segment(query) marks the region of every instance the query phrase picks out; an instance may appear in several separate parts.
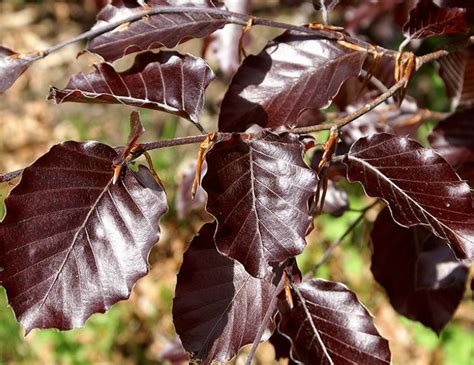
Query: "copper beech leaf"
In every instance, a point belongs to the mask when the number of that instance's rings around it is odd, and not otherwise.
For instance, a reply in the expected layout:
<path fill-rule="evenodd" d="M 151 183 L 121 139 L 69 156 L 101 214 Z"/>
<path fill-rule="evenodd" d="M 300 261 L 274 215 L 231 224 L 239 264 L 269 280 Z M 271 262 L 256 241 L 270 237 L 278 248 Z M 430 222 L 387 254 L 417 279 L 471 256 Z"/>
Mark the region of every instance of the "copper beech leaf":
<path fill-rule="evenodd" d="M 458 112 L 453 114 L 442 121 L 436 126 L 428 137 L 431 146 L 453 166 L 457 168 L 465 163 L 474 162 L 474 142 L 473 117 L 474 109 L 467 110 Z"/>
<path fill-rule="evenodd" d="M 159 48 L 163 46 L 173 48 L 181 42 L 190 38 L 199 38 L 207 36 L 230 22 L 229 17 L 217 12 L 213 12 L 214 8 L 210 1 L 200 0 L 189 1 L 177 0 L 150 0 L 146 2 L 152 10 L 161 10 L 161 13 L 152 14 L 145 16 L 133 16 L 143 14 L 146 9 L 140 5 L 138 1 L 130 0 L 114 0 L 98 13 L 97 22 L 92 30 L 99 30 L 108 25 L 123 22 L 117 28 L 90 39 L 86 49 L 101 56 L 107 61 L 113 61 L 122 57 L 127 54 Z M 172 8 L 178 6 L 188 7 L 180 10 Z M 132 21 L 127 21 L 132 17 L 136 18 Z"/>
<path fill-rule="evenodd" d="M 375 278 L 385 289 L 394 308 L 401 314 L 411 319 L 419 321 L 439 333 L 450 320 L 461 301 L 465 290 L 468 277 L 469 269 L 467 265 L 458 261 L 452 252 L 443 240 L 422 227 L 404 228 L 394 222 L 387 207 L 378 215 L 371 234 L 373 255 L 371 269 Z"/>
<path fill-rule="evenodd" d="M 228 132 L 243 132 L 251 123 L 267 128 L 299 125 L 307 113 L 328 106 L 345 80 L 360 73 L 366 54 L 343 47 L 333 40 L 323 39 L 315 35 L 310 35 L 288 30 L 267 45 L 258 55 L 250 56 L 246 58 L 234 77 L 222 103 L 218 130 Z"/>
<path fill-rule="evenodd" d="M 27 333 L 34 328 L 57 328 L 63 330 L 79 327 L 94 313 L 107 311 L 117 301 L 128 298 L 135 282 L 147 273 L 149 252 L 160 237 L 159 219 L 167 210 L 166 197 L 163 190 L 146 167 L 140 166 L 136 173 L 124 168 L 124 175 L 116 184 L 112 184 L 113 172 L 113 160 L 118 154 L 112 147 L 96 142 L 65 142 L 54 147 L 29 167 L 24 170 L 21 181 L 6 200 L 7 214 L 0 228 L 0 282 L 6 289 L 9 302 Z"/>
<path fill-rule="evenodd" d="M 263 320 L 268 310 L 276 312 L 276 303 L 272 308 L 270 304 L 273 297 L 277 295 L 275 281 L 280 280 L 271 273 L 265 278 L 258 279 L 249 275 L 241 264 L 234 260 L 220 254 L 215 247 L 213 237 L 216 226 L 215 222 L 203 225 L 198 235 L 194 238 L 184 256 L 183 263 L 178 275 L 176 293 L 173 303 L 173 319 L 176 330 L 185 348 L 191 355 L 192 360 L 204 364 L 230 361 L 242 347 L 253 342 L 262 325 L 265 325 Z M 275 325 L 271 322 L 266 325 L 262 341 L 267 340 L 273 331 Z"/>
<path fill-rule="evenodd" d="M 448 96 L 452 98 L 453 110 L 461 110 L 470 108 L 474 108 L 474 48 L 470 48 L 465 50 L 457 52 L 453 52 L 442 58 L 438 61 L 440 65 L 439 73 L 446 86 Z"/>
<path fill-rule="evenodd" d="M 348 167 L 347 177 L 351 182 L 358 181 L 363 185 L 368 195 L 382 198 L 389 203 L 390 209 L 396 222 L 406 227 L 418 225 L 425 225 L 441 238 L 447 239 L 456 256 L 461 259 L 474 257 L 474 213 L 469 185 L 460 179 L 448 163 L 433 150 L 424 148 L 416 142 L 406 137 L 400 137 L 388 134 L 375 134 L 355 142 L 343 160 Z"/>
<path fill-rule="evenodd" d="M 310 364 L 389 364 L 391 356 L 387 340 L 381 336 L 373 323 L 373 317 L 359 301 L 355 294 L 342 284 L 319 279 L 314 279 L 310 281 L 293 285 L 300 291 L 301 297 L 293 292 L 295 306 L 292 310 L 280 311 L 281 315 L 278 330 L 284 335 L 291 340 L 291 358 L 299 363 Z"/>
<path fill-rule="evenodd" d="M 81 73 L 74 75 L 64 90 L 52 87 L 49 98 L 58 103 L 69 102 L 122 104 L 163 111 L 186 118 L 196 123 L 204 104 L 204 91 L 214 78 L 213 72 L 204 60 L 188 55 L 184 56 L 176 52 L 163 52 L 157 53 L 147 52 L 137 56 L 134 64 L 130 69 L 123 72 L 116 72 L 111 64 L 105 63 L 94 65 L 95 71 L 87 74 Z"/>
<path fill-rule="evenodd" d="M 419 0 L 409 14 L 409 18 L 403 28 L 404 34 L 411 39 L 421 39 L 438 35 L 444 35 L 456 33 L 467 33 L 469 26 L 467 19 L 467 10 L 464 8 L 441 8 L 435 4 L 430 0 Z"/>
<path fill-rule="evenodd" d="M 4 92 L 9 89 L 20 76 L 26 71 L 30 64 L 43 57 L 39 52 L 33 53 L 21 54 L 4 47 L 0 47 L 0 94 Z"/>
<path fill-rule="evenodd" d="M 217 228 L 215 236 L 216 244 L 220 252 L 241 262 L 250 274 L 257 277 L 265 277 L 271 270 L 270 262 L 281 262 L 302 252 L 306 244 L 304 237 L 310 223 L 309 201 L 314 195 L 318 179 L 315 173 L 306 166 L 302 158 L 304 147 L 296 135 L 288 134 L 278 135 L 266 131 L 249 138 L 244 135 L 233 135 L 231 139 L 217 143 L 207 154 L 208 170 L 201 184 L 208 194 L 207 210 L 217 219 Z"/>

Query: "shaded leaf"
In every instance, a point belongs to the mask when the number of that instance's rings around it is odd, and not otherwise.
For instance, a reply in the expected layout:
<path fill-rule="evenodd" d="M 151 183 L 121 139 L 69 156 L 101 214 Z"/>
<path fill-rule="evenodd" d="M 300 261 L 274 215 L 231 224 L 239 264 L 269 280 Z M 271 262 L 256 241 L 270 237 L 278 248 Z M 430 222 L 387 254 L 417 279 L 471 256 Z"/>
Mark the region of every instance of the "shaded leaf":
<path fill-rule="evenodd" d="M 322 213 L 326 213 L 338 217 L 344 214 L 344 213 L 349 207 L 349 202 L 347 193 L 342 189 L 337 186 L 333 180 L 329 179 L 328 182 L 327 190 L 325 194 L 324 207 L 323 205 Z"/>
<path fill-rule="evenodd" d="M 24 54 L 17 53 L 9 49 L 4 47 L 0 47 L 0 94 L 4 92 L 9 89 L 20 76 L 26 71 L 30 64 L 39 59 L 43 57 L 41 53 L 37 52 L 30 53 Z"/>
<path fill-rule="evenodd" d="M 185 254 L 182 266 L 178 275 L 176 293 L 173 303 L 173 319 L 176 330 L 181 339 L 184 347 L 191 355 L 192 359 L 204 364 L 209 364 L 214 361 L 219 362 L 228 361 L 235 356 L 242 347 L 253 342 L 258 332 L 267 311 L 276 311 L 276 306 L 270 307 L 271 298 L 276 296 L 273 274 L 269 274 L 265 279 L 258 279 L 251 276 L 246 272 L 243 266 L 236 261 L 221 255 L 216 249 L 213 238 L 216 223 L 208 223 L 203 226 L 198 235 L 194 238 Z M 273 331 L 274 325 L 270 322 L 261 341 L 267 340 Z"/>
<path fill-rule="evenodd" d="M 439 73 L 445 83 L 448 95 L 452 100 L 453 110 L 474 108 L 474 48 L 469 48 L 469 49 L 458 52 L 451 53 L 445 57 L 443 57 L 438 61 L 440 65 Z"/>
<path fill-rule="evenodd" d="M 406 227 L 417 225 L 426 225 L 437 235 L 448 240 L 457 257 L 462 259 L 474 256 L 474 215 L 470 190 L 469 186 L 459 178 L 447 162 L 433 150 L 424 148 L 416 142 L 404 137 L 399 137 L 387 134 L 375 134 L 366 138 L 362 138 L 352 146 L 344 161 L 348 168 L 348 179 L 353 182 L 358 181 L 362 183 L 367 193 L 371 196 L 382 198 L 387 201 L 396 222 Z"/>
<path fill-rule="evenodd" d="M 207 36 L 231 21 L 227 16 L 211 11 L 202 11 L 206 9 L 215 9 L 208 1 L 150 0 L 146 3 L 154 10 L 158 10 L 163 7 L 168 7 L 163 12 L 142 17 L 127 23 L 127 19 L 135 15 L 143 13 L 145 9 L 136 1 L 130 0 L 114 0 L 98 14 L 97 22 L 91 30 L 98 30 L 109 24 L 124 21 L 125 25 L 90 39 L 87 49 L 102 56 L 107 61 L 113 61 L 131 53 L 150 50 L 162 47 L 173 48 L 181 42 L 190 38 L 199 38 Z M 178 11 L 168 8 L 172 6 L 179 6 L 181 5 L 202 10 L 200 11 Z"/>
<path fill-rule="evenodd" d="M 474 1 L 470 0 L 433 0 L 433 2 L 437 5 L 441 7 L 450 7 L 469 8 L 474 8 Z"/>
<path fill-rule="evenodd" d="M 147 260 L 149 252 L 160 236 L 159 219 L 167 210 L 165 194 L 148 169 L 142 166 L 136 173 L 125 169 L 122 180 L 113 186 L 113 160 L 118 154 L 112 147 L 95 142 L 66 142 L 55 146 L 32 165 L 24 170 L 21 181 L 6 200 L 7 216 L 0 225 L 0 266 L 4 268 L 0 275 L 0 281 L 6 289 L 9 302 L 27 333 L 34 328 L 56 328 L 65 330 L 82 326 L 89 316 L 97 312 L 104 312 L 119 300 L 127 299 L 135 282 L 147 272 Z"/>
<path fill-rule="evenodd" d="M 290 356 L 291 344 L 290 340 L 286 337 L 278 332 L 279 331 L 274 331 L 274 332 L 268 341 L 274 346 L 275 354 L 275 359 L 278 360 L 284 359 L 288 359 L 288 365 L 298 364 L 292 360 Z"/>
<path fill-rule="evenodd" d="M 94 65 L 95 71 L 87 74 L 81 73 L 73 75 L 65 89 L 51 88 L 49 98 L 59 104 L 65 102 L 96 103 L 122 104 L 163 111 L 186 118 L 196 123 L 204 104 L 204 91 L 214 78 L 214 74 L 204 60 L 188 55 L 183 56 L 175 52 L 164 52 L 156 53 L 149 52 L 137 55 L 134 65 L 128 70 L 123 72 L 116 72 L 110 64 L 105 63 Z"/>
<path fill-rule="evenodd" d="M 432 2 L 432 0 L 419 0 L 414 8 L 410 11 L 409 18 L 403 29 L 405 35 L 412 39 L 421 39 L 437 35 L 444 35 L 456 33 L 466 33 L 469 28 L 466 15 L 467 13 L 466 9 L 460 8 L 441 8 Z"/>
<path fill-rule="evenodd" d="M 473 121 L 474 109 L 467 110 L 455 113 L 439 123 L 428 137 L 431 146 L 453 166 L 456 168 L 467 162 L 474 162 L 474 136 Z"/>
<path fill-rule="evenodd" d="M 402 102 L 400 106 L 396 103 L 390 104 L 382 104 L 371 110 L 347 125 L 341 128 L 340 137 L 349 147 L 361 138 L 370 136 L 375 133 L 389 133 L 404 136 L 416 137 L 416 133 L 419 127 L 429 116 L 427 112 L 419 108 L 415 100 L 411 98 L 407 97 Z M 349 114 L 354 112 L 368 102 L 374 98 L 371 97 L 367 98 L 363 98 L 354 105 L 349 105 L 346 109 L 346 113 Z"/>
<path fill-rule="evenodd" d="M 158 355 L 158 359 L 162 361 L 168 361 L 172 365 L 180 365 L 184 363 L 189 362 L 189 357 L 182 344 L 178 336 L 177 335 L 174 339 L 166 344 L 163 349 Z"/>
<path fill-rule="evenodd" d="M 235 134 L 230 140 L 217 143 L 207 154 L 208 170 L 203 180 L 202 186 L 208 194 L 207 211 L 217 218 L 218 226 L 215 236 L 216 244 L 220 252 L 241 262 L 252 276 L 265 277 L 271 270 L 270 262 L 281 262 L 300 253 L 306 245 L 305 237 L 311 218 L 308 205 L 314 194 L 318 180 L 316 174 L 305 165 L 302 156 L 305 149 L 296 135 L 286 134 L 279 136 L 269 132 L 263 132 L 251 138 Z"/>
<path fill-rule="evenodd" d="M 201 185 L 198 186 L 196 193 L 193 199 L 192 192 L 193 184 L 196 172 L 196 162 L 194 161 L 183 171 L 178 187 L 175 204 L 179 219 L 183 219 L 185 217 L 191 212 L 195 210 L 204 210 L 207 199 L 205 192 Z M 202 175 L 207 171 L 207 164 L 204 162 L 202 169 Z"/>
<path fill-rule="evenodd" d="M 373 318 L 364 306 L 360 303 L 355 294 L 342 284 L 318 279 L 293 285 L 300 291 L 301 298 L 295 293 L 295 308 L 281 313 L 279 332 L 290 338 L 292 344 L 291 355 L 294 360 L 309 364 L 390 364 L 390 352 L 387 340 L 381 337 L 373 323 Z"/>
<path fill-rule="evenodd" d="M 443 240 L 422 227 L 404 228 L 394 222 L 387 207 L 377 216 L 371 236 L 373 253 L 371 269 L 375 278 L 385 289 L 394 308 L 401 314 L 411 319 L 419 321 L 439 333 L 450 320 L 461 301 L 464 293 L 469 270 L 467 265 L 459 262 Z"/>
<path fill-rule="evenodd" d="M 340 45 L 333 40 L 321 39 L 316 36 L 291 31 L 287 31 L 267 45 L 258 55 L 247 57 L 235 75 L 222 103 L 219 121 L 219 131 L 234 132 L 245 131 L 250 124 L 257 124 L 266 128 L 274 128 L 282 126 L 292 126 L 299 125 L 299 120 L 302 113 L 308 110 L 316 110 L 328 106 L 344 81 L 349 77 L 358 75 L 367 53 L 354 51 Z"/>

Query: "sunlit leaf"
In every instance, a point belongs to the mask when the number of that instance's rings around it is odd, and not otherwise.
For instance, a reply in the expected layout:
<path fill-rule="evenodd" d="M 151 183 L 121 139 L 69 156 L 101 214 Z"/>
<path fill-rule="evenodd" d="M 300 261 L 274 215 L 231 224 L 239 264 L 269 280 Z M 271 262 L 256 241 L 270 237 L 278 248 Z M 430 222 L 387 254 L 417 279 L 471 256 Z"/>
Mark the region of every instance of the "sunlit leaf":
<path fill-rule="evenodd" d="M 215 8 L 209 1 L 203 0 L 186 1 L 178 0 L 150 0 L 146 3 L 154 10 L 167 7 L 160 13 L 139 17 L 132 21 L 126 22 L 131 17 L 142 14 L 145 10 L 136 0 L 114 0 L 98 14 L 96 25 L 91 30 L 98 30 L 112 23 L 125 23 L 127 24 L 90 39 L 87 49 L 102 56 L 107 61 L 113 61 L 127 54 L 164 47 L 172 48 L 186 39 L 206 37 L 229 22 L 229 18 L 221 14 L 202 10 Z M 174 10 L 169 6 L 181 6 L 179 5 L 200 9 L 201 11 Z"/>
<path fill-rule="evenodd" d="M 109 146 L 95 142 L 65 142 L 55 146 L 32 165 L 24 170 L 21 181 L 6 200 L 7 215 L 0 228 L 0 282 L 6 289 L 9 302 L 27 333 L 34 328 L 48 328 L 69 329 L 82 326 L 89 316 L 97 312 L 104 312 L 119 300 L 126 299 L 136 281 L 146 274 L 148 267 L 147 256 L 160 235 L 159 218 L 167 209 L 165 194 L 148 169 L 142 166 L 136 173 L 124 168 L 122 180 L 112 185 L 113 169 L 113 160 L 118 153 Z"/>
<path fill-rule="evenodd" d="M 87 74 L 81 73 L 74 75 L 64 89 L 52 88 L 49 97 L 57 103 L 69 102 L 121 104 L 164 111 L 197 122 L 204 103 L 204 91 L 214 78 L 214 74 L 204 60 L 188 55 L 183 56 L 175 52 L 163 52 L 157 53 L 147 52 L 137 56 L 134 64 L 129 70 L 122 72 L 116 72 L 111 64 L 105 63 L 94 65 L 95 71 Z"/>
<path fill-rule="evenodd" d="M 271 270 L 270 263 L 283 261 L 300 253 L 306 245 L 305 237 L 311 218 L 308 205 L 316 189 L 317 178 L 314 172 L 305 165 L 302 156 L 304 148 L 296 135 L 286 134 L 279 136 L 269 132 L 262 132 L 250 139 L 240 135 L 235 135 L 229 140 L 218 143 L 207 154 L 208 169 L 202 184 L 208 195 L 207 210 L 217 219 L 218 225 L 215 237 L 217 247 L 222 253 L 241 262 L 249 273 L 258 277 L 265 277 Z"/>
<path fill-rule="evenodd" d="M 460 179 L 446 161 L 433 150 L 424 148 L 416 142 L 407 138 L 386 134 L 375 134 L 369 137 L 361 139 L 354 144 L 345 159 L 345 163 L 348 167 L 348 177 L 350 181 L 358 181 L 362 183 L 367 193 L 371 196 L 383 198 L 388 203 L 395 220 L 400 224 L 407 227 L 418 225 L 426 225 L 438 236 L 448 240 L 450 245 L 457 257 L 462 259 L 474 256 L 474 214 L 470 189 L 469 185 Z"/>
<path fill-rule="evenodd" d="M 308 282 L 294 284 L 301 294 L 301 298 L 295 293 L 295 308 L 282 313 L 278 331 L 292 340 L 291 358 L 306 364 L 390 364 L 390 352 L 387 340 L 381 337 L 373 323 L 373 318 L 364 306 L 360 303 L 355 294 L 342 284 L 319 279 L 315 279 Z"/>
<path fill-rule="evenodd" d="M 371 235 L 373 252 L 371 269 L 375 278 L 385 289 L 394 308 L 400 313 L 411 319 L 420 321 L 438 333 L 450 321 L 463 296 L 469 271 L 467 265 L 459 262 L 443 240 L 422 227 L 404 228 L 394 222 L 387 207 L 377 218 Z"/>
<path fill-rule="evenodd" d="M 249 275 L 241 264 L 236 261 L 221 255 L 216 249 L 213 238 L 216 223 L 208 223 L 202 227 L 199 233 L 191 243 L 189 248 L 184 255 L 183 263 L 178 276 L 176 295 L 173 302 L 173 319 L 176 330 L 181 339 L 184 347 L 191 355 L 192 359 L 203 364 L 209 364 L 214 361 L 219 362 L 228 361 L 234 357 L 242 347 L 253 342 L 262 324 L 267 311 L 276 311 L 276 306 L 270 307 L 271 298 L 276 296 L 274 281 L 274 274 L 269 274 L 265 279 L 258 279 Z M 269 339 L 274 327 L 271 321 L 266 327 L 262 341 Z"/>
<path fill-rule="evenodd" d="M 0 94 L 4 92 L 9 89 L 20 76 L 26 71 L 30 64 L 39 59 L 43 57 L 40 53 L 21 54 L 4 47 L 0 47 Z"/>
<path fill-rule="evenodd" d="M 257 124 L 266 128 L 274 128 L 282 126 L 294 126 L 299 124 L 300 117 L 304 120 L 304 112 L 327 107 L 345 80 L 360 73 L 366 54 L 343 47 L 336 42 L 311 35 L 291 31 L 287 31 L 272 41 L 257 55 L 247 57 L 235 75 L 222 103 L 219 121 L 219 130 L 227 132 L 245 131 L 250 124 Z"/>

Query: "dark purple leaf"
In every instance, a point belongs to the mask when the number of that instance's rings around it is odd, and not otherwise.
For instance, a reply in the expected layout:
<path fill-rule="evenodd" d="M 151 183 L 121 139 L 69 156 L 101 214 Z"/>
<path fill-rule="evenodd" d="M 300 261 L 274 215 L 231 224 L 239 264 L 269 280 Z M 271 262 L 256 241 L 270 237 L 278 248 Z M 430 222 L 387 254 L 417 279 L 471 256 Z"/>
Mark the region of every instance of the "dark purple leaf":
<path fill-rule="evenodd" d="M 303 112 L 327 107 L 340 88 L 342 83 L 348 78 L 359 74 L 367 53 L 353 51 L 340 45 L 332 40 L 322 39 L 314 35 L 304 34 L 292 31 L 288 31 L 272 41 L 257 55 L 247 57 L 234 77 L 222 103 L 219 121 L 219 131 L 234 132 L 245 131 L 250 124 L 257 124 L 266 128 L 274 128 L 282 126 L 292 126 L 299 125 L 299 119 Z"/>
<path fill-rule="evenodd" d="M 239 135 L 235 135 L 229 140 L 218 143 L 207 153 L 208 170 L 202 184 L 208 195 L 207 211 L 217 218 L 218 226 L 215 237 L 216 244 L 220 252 L 241 262 L 252 276 L 265 277 L 271 270 L 270 263 L 283 261 L 300 253 L 306 245 L 305 237 L 311 218 L 308 205 L 315 192 L 318 179 L 315 173 L 306 166 L 302 158 L 304 147 L 296 135 L 286 134 L 279 136 L 270 132 L 263 132 L 251 138 Z"/>
<path fill-rule="evenodd" d="M 424 148 L 416 142 L 407 138 L 386 134 L 376 134 L 369 137 L 361 139 L 354 144 L 343 162 L 348 166 L 348 180 L 361 182 L 369 195 L 382 198 L 389 203 L 390 209 L 396 221 L 403 226 L 408 227 L 419 225 L 426 225 L 438 236 L 447 240 L 459 259 L 474 257 L 474 214 L 470 189 L 469 185 L 460 179 L 446 161 L 433 150 Z"/>
<path fill-rule="evenodd" d="M 167 6 L 164 12 L 138 18 L 130 23 L 126 19 L 144 12 L 144 8 L 135 0 L 114 0 L 98 14 L 97 23 L 91 30 L 98 30 L 110 24 L 123 21 L 125 24 L 89 40 L 88 50 L 101 56 L 107 61 L 113 61 L 131 53 L 150 50 L 162 47 L 173 48 L 185 39 L 205 37 L 229 23 L 229 17 L 205 9 L 215 9 L 207 0 L 196 1 L 166 0 L 150 0 L 146 2 L 154 11 Z M 181 5 L 191 7 L 199 10 L 189 11 L 180 11 L 172 10 L 169 6 L 179 6 Z"/>
<path fill-rule="evenodd" d="M 444 81 L 447 89 L 448 96 L 452 98 L 453 110 L 459 109 L 458 110 L 474 108 L 474 49 L 471 48 L 463 51 L 451 53 L 445 57 L 443 57 L 439 60 L 440 66 L 439 74 Z"/>
<path fill-rule="evenodd" d="M 293 360 L 309 364 L 390 364 L 390 352 L 387 340 L 381 337 L 373 323 L 373 318 L 364 306 L 360 303 L 355 294 L 344 285 L 319 279 L 293 285 L 300 291 L 301 298 L 294 292 L 293 297 L 295 301 L 295 308 L 281 313 L 279 332 L 290 338 L 292 343 L 291 354 Z"/>
<path fill-rule="evenodd" d="M 288 359 L 288 365 L 293 365 L 297 364 L 290 357 L 291 343 L 289 339 L 275 330 L 269 340 L 269 342 L 274 346 L 275 354 L 275 359 L 277 360 L 284 359 Z"/>
<path fill-rule="evenodd" d="M 105 63 L 94 65 L 95 71 L 88 74 L 80 73 L 72 77 L 65 89 L 58 89 L 52 86 L 49 98 L 58 103 L 69 102 L 122 104 L 163 111 L 186 118 L 196 123 L 204 104 L 204 91 L 215 76 L 212 71 L 204 60 L 188 55 L 184 56 L 174 52 L 163 52 L 157 53 L 147 52 L 137 56 L 134 64 L 129 70 L 119 73 L 109 64 Z"/>
<path fill-rule="evenodd" d="M 148 169 L 141 165 L 137 173 L 124 168 L 124 176 L 116 185 L 112 184 L 113 170 L 113 160 L 118 154 L 112 147 L 95 142 L 65 142 L 55 146 L 32 165 L 24 170 L 21 181 L 6 200 L 7 216 L 0 225 L 0 266 L 4 268 L 0 275 L 0 282 L 6 289 L 9 301 L 18 319 L 28 333 L 34 328 L 56 328 L 65 330 L 82 326 L 91 314 L 107 311 L 117 301 L 128 298 L 135 282 L 147 273 L 147 260 L 149 252 L 160 236 L 159 219 L 167 210 L 165 194 Z"/>
<path fill-rule="evenodd" d="M 234 357 L 242 347 L 253 342 L 262 324 L 263 319 L 268 311 L 276 311 L 276 306 L 270 307 L 271 298 L 276 296 L 274 281 L 274 276 L 271 272 L 265 279 L 258 279 L 249 275 L 241 264 L 236 261 L 221 255 L 216 249 L 213 238 L 216 223 L 208 223 L 202 227 L 200 232 L 191 243 L 189 248 L 184 255 L 184 260 L 177 279 L 176 295 L 173 302 L 173 319 L 176 330 L 182 341 L 184 348 L 190 353 L 193 360 L 206 364 L 228 361 Z M 275 326 L 271 322 L 266 329 L 262 341 L 268 340 Z"/>
<path fill-rule="evenodd" d="M 474 162 L 474 120 L 473 122 L 474 109 L 467 110 L 455 113 L 439 123 L 428 137 L 431 146 L 453 166 L 456 168 L 467 162 Z"/>
<path fill-rule="evenodd" d="M 385 289 L 393 306 L 399 313 L 411 319 L 419 321 L 439 333 L 450 320 L 461 301 L 464 293 L 469 270 L 466 265 L 457 261 L 455 257 L 444 241 L 422 227 L 404 228 L 394 222 L 388 209 L 384 209 L 377 218 L 371 235 L 373 249 L 372 264 L 371 269 L 375 278 Z"/>
<path fill-rule="evenodd" d="M 0 47 L 0 94 L 4 92 L 9 89 L 20 76 L 24 73 L 31 63 L 43 57 L 40 52 L 35 52 L 24 54 L 17 53 L 9 49 L 4 47 Z"/>
<path fill-rule="evenodd" d="M 467 12 L 466 9 L 460 8 L 441 8 L 433 3 L 432 0 L 419 0 L 414 8 L 410 12 L 409 19 L 403 28 L 404 34 L 411 39 L 421 39 L 437 35 L 444 35 L 456 33 L 465 33 L 468 31 L 469 27 L 466 16 Z"/>
<path fill-rule="evenodd" d="M 357 31 L 361 27 L 365 28 L 372 25 L 383 15 L 389 13 L 393 13 L 395 8 L 400 2 L 400 0 L 381 0 L 377 1 L 369 0 L 361 0 L 354 6 L 349 7 L 344 10 L 345 26 L 346 30 L 353 31 Z"/>

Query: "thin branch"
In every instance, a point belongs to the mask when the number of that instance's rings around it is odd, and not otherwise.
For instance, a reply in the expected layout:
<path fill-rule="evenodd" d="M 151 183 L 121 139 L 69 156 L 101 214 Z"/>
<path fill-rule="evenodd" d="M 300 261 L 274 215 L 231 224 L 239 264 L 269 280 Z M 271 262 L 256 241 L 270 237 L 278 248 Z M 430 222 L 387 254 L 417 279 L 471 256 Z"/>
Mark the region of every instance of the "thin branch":
<path fill-rule="evenodd" d="M 15 171 L 3 174 L 0 173 L 0 183 L 8 182 L 14 179 L 22 174 L 23 170 L 17 170 Z"/>
<path fill-rule="evenodd" d="M 378 200 L 373 203 L 362 209 L 361 213 L 356 220 L 352 222 L 346 230 L 339 239 L 333 242 L 328 248 L 320 259 L 315 265 L 312 270 L 307 273 L 302 280 L 308 280 L 313 277 L 321 266 L 326 263 L 333 253 L 336 248 L 341 245 L 344 240 L 357 226 L 364 218 L 367 212 L 371 209 L 377 204 L 378 204 Z"/>

